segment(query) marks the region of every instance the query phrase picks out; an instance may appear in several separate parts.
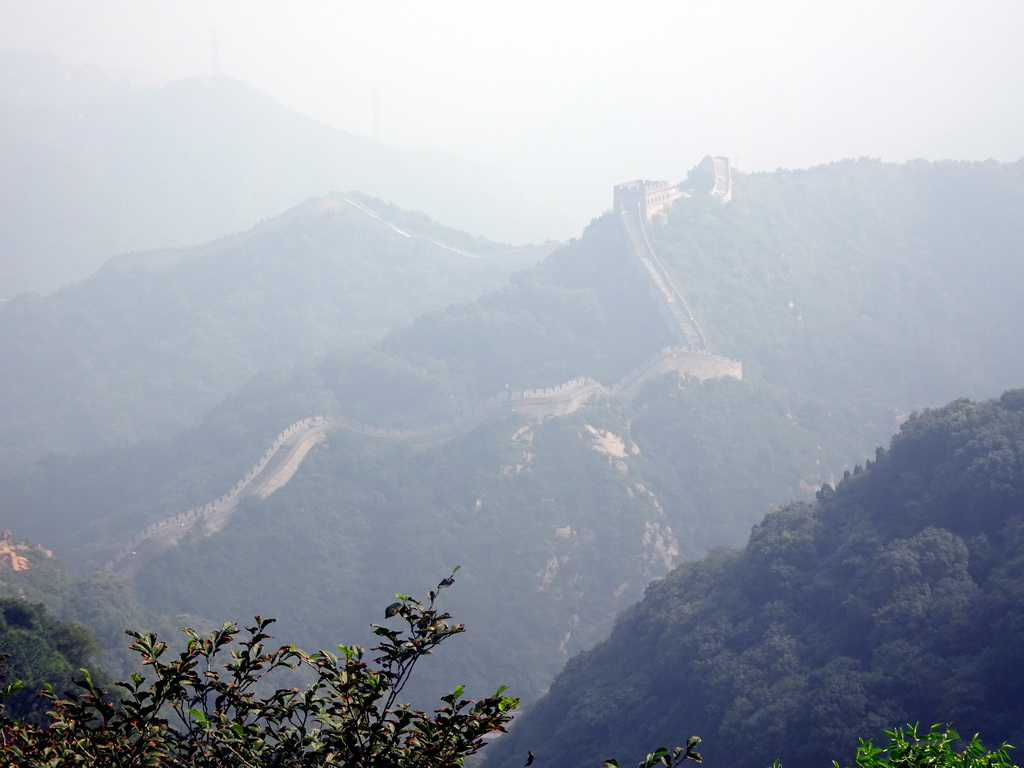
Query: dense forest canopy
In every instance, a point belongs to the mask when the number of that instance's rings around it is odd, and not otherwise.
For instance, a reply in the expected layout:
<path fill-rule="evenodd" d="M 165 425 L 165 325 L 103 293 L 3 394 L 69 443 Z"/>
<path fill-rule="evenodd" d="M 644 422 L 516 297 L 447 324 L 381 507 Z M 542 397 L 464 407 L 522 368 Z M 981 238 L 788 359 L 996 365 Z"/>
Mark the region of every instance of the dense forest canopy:
<path fill-rule="evenodd" d="M 80 678 L 82 669 L 92 666 L 99 649 L 96 642 L 81 624 L 56 621 L 48 615 L 43 605 L 31 603 L 21 598 L 3 597 L 0 602 L 0 682 L 4 688 L 16 679 L 23 686 L 3 697 L 0 703 L 0 710 L 9 717 L 40 722 L 49 706 L 40 694 L 46 684 L 59 692 L 75 688 L 74 681 Z M 103 683 L 107 678 L 98 672 L 97 681 Z M 5 745 L 0 741 L 0 756 Z"/>
<path fill-rule="evenodd" d="M 904 722 L 953 722 L 961 732 L 982 733 L 994 741 L 1022 742 L 1024 667 L 1020 662 L 1024 608 L 1024 389 L 984 402 L 961 400 L 911 416 L 889 445 L 833 487 L 824 485 L 813 503 L 795 502 L 772 512 L 754 528 L 744 550 L 718 549 L 702 560 L 685 564 L 649 587 L 643 600 L 620 617 L 609 639 L 571 661 L 544 697 L 491 752 L 489 765 L 513 766 L 526 745 L 552 765 L 587 766 L 616 750 L 639 754 L 649 744 L 671 742 L 682 728 L 702 735 L 706 751 L 725 764 L 760 767 L 777 758 L 793 768 L 821 765 L 855 748 L 858 738 Z"/>

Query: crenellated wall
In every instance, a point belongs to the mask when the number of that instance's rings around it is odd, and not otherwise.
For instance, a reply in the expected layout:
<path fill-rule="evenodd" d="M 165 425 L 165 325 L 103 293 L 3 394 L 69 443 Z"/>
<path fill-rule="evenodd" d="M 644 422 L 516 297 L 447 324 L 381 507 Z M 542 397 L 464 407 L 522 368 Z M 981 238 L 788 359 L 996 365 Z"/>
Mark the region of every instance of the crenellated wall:
<path fill-rule="evenodd" d="M 633 255 L 650 278 L 653 299 L 659 303 L 668 324 L 677 330 L 681 345 L 664 348 L 610 388 L 588 377 L 575 378 L 554 386 L 501 392 L 465 410 L 461 417 L 450 422 L 414 429 L 375 426 L 338 415 L 315 415 L 294 422 L 277 435 L 255 465 L 223 495 L 170 518 L 154 522 L 133 536 L 104 567 L 131 579 L 141 569 L 147 556 L 156 554 L 191 537 L 209 535 L 224 528 L 244 496 L 253 495 L 265 498 L 290 480 L 310 450 L 330 431 L 343 430 L 380 443 L 400 442 L 416 446 L 436 445 L 468 432 L 487 419 L 504 412 L 513 412 L 535 420 L 571 414 L 591 399 L 602 395 L 631 398 L 646 381 L 670 372 L 700 381 L 716 378 L 742 378 L 742 365 L 738 361 L 710 354 L 695 319 L 647 240 L 643 223 L 682 194 L 666 182 L 635 181 L 615 186 L 616 211 L 620 214 L 631 243 Z"/>
<path fill-rule="evenodd" d="M 680 190 L 673 186 L 668 181 L 634 180 L 614 186 L 613 192 L 614 211 L 618 213 L 625 210 L 636 211 L 649 223 L 656 215 L 665 211 L 672 202 L 685 194 Z"/>
<path fill-rule="evenodd" d="M 576 378 L 554 386 L 502 392 L 471 408 L 460 419 L 416 429 L 374 426 L 342 416 L 328 415 L 311 416 L 291 424 L 278 434 L 254 466 L 225 493 L 213 500 L 169 518 L 152 523 L 132 537 L 106 565 L 106 569 L 130 578 L 137 574 L 147 558 L 192 537 L 209 535 L 225 527 L 244 496 L 266 497 L 289 481 L 309 451 L 328 431 L 347 431 L 375 442 L 408 444 L 419 447 L 439 444 L 470 431 L 487 419 L 502 413 L 512 412 L 534 419 L 570 415 L 595 397 L 603 395 L 631 398 L 646 381 L 673 371 L 681 376 L 701 381 L 716 378 L 742 378 L 742 365 L 736 361 L 679 347 L 666 347 L 610 388 L 588 377 Z"/>

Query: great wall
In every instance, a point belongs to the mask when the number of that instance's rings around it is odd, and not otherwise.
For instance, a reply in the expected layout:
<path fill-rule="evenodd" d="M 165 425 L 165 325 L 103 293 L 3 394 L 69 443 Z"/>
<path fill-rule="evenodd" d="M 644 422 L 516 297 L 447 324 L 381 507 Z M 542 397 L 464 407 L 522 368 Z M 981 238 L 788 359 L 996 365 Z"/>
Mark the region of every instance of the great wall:
<path fill-rule="evenodd" d="M 535 420 L 571 414 L 595 396 L 607 396 L 631 399 L 645 382 L 670 372 L 702 381 L 713 378 L 742 378 L 742 363 L 710 353 L 702 332 L 682 296 L 649 244 L 645 226 L 683 193 L 663 182 L 637 181 L 615 186 L 614 211 L 620 216 L 636 262 L 643 268 L 665 317 L 680 343 L 664 348 L 617 383 L 607 386 L 584 376 L 550 387 L 502 392 L 465 410 L 459 418 L 440 424 L 414 429 L 379 427 L 337 415 L 315 415 L 294 422 L 277 435 L 255 465 L 222 496 L 169 518 L 154 522 L 134 535 L 104 567 L 129 579 L 138 573 L 147 558 L 193 537 L 210 535 L 224 528 L 244 497 L 265 498 L 290 480 L 312 448 L 324 440 L 329 431 L 345 431 L 377 443 L 400 443 L 420 447 L 440 444 L 477 427 L 486 420 L 509 412 Z M 725 158 L 708 158 L 715 162 L 715 185 L 711 194 L 726 203 L 732 192 Z M 410 236 L 360 204 L 351 203 L 403 236 Z"/>

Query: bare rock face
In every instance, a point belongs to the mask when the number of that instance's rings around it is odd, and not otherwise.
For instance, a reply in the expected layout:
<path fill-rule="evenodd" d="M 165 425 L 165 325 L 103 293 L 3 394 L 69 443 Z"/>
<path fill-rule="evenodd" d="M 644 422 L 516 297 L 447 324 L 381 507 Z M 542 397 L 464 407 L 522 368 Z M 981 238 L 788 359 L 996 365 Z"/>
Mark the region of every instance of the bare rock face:
<path fill-rule="evenodd" d="M 37 545 L 24 542 L 13 542 L 10 530 L 5 530 L 0 536 L 0 571 L 24 571 L 30 569 L 30 560 L 24 553 L 31 551 L 41 552 L 47 557 L 52 556 L 52 552 L 43 549 Z"/>

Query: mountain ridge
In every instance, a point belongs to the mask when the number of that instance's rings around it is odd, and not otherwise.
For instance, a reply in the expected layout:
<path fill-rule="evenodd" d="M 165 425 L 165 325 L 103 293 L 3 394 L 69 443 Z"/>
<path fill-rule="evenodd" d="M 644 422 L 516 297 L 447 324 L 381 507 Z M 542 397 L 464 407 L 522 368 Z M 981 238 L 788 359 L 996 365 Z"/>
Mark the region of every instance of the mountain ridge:
<path fill-rule="evenodd" d="M 558 235 L 557 216 L 488 169 L 443 153 L 385 146 L 292 112 L 269 96 L 225 76 L 177 81 L 160 87 L 130 86 L 116 79 L 104 87 L 84 88 L 80 100 L 67 93 L 32 104 L 16 83 L 31 79 L 39 63 L 0 57 L 0 154 L 10 165 L 0 184 L 0 227 L 4 252 L 0 265 L 0 300 L 27 292 L 48 292 L 86 276 L 112 254 L 193 243 L 239 230 L 310 197 L 346 188 L 392 200 L 406 208 L 419 209 L 461 228 L 511 242 L 539 241 Z"/>
<path fill-rule="evenodd" d="M 6 396 L 0 408 L 0 468 L 30 461 L 49 451 L 79 451 L 84 446 L 111 446 L 153 436 L 186 425 L 252 375 L 293 365 L 335 349 L 365 343 L 430 308 L 469 299 L 500 286 L 509 275 L 545 254 L 545 247 L 509 247 L 474 238 L 371 199 L 350 193 L 311 200 L 242 232 L 185 249 L 162 249 L 114 258 L 87 280 L 47 297 L 23 296 L 0 305 L 0 353 L 7 363 L 0 377 Z M 465 258 L 470 249 L 482 258 Z"/>
<path fill-rule="evenodd" d="M 1020 377 L 1019 302 L 1012 304 L 1020 247 L 1016 166 L 897 166 L 852 161 L 806 173 L 737 176 L 728 207 L 702 195 L 679 200 L 650 226 L 649 238 L 672 281 L 681 286 L 712 347 L 744 360 L 744 379 L 692 383 L 671 375 L 647 381 L 630 402 L 601 398 L 562 418 L 541 420 L 522 414 L 499 415 L 433 450 L 374 445 L 339 431 L 309 454 L 287 485 L 263 499 L 247 497 L 222 531 L 161 553 L 139 571 L 133 587 L 155 612 L 168 617 L 280 616 L 282 627 L 305 645 L 326 647 L 379 617 L 375 610 L 397 590 L 409 592 L 461 561 L 466 591 L 453 595 L 452 610 L 472 626 L 457 658 L 439 662 L 436 683 L 514 684 L 526 699 L 539 694 L 569 655 L 598 641 L 650 580 L 718 545 L 739 542 L 766 511 L 838 477 L 893 431 L 894 422 L 945 390 L 988 388 Z M 260 376 L 210 409 L 198 425 L 171 440 L 81 457 L 52 457 L 3 482 L 4 515 L 21 534 L 52 530 L 50 546 L 79 568 L 102 565 L 131 532 L 214 499 L 246 473 L 282 428 L 311 413 L 336 413 L 393 430 L 421 428 L 457 417 L 460 408 L 508 388 L 550 387 L 578 376 L 613 383 L 673 340 L 619 222 L 612 213 L 600 216 L 577 238 L 480 299 L 424 314 L 363 349 L 335 352 L 286 372 Z M 918 238 L 922 225 L 941 219 L 948 228 L 941 242 Z M 974 227 L 974 210 L 984 208 L 987 226 Z M 615 456 L 603 449 L 620 442 L 630 448 Z M 965 316 L 967 305 L 994 310 Z"/>

